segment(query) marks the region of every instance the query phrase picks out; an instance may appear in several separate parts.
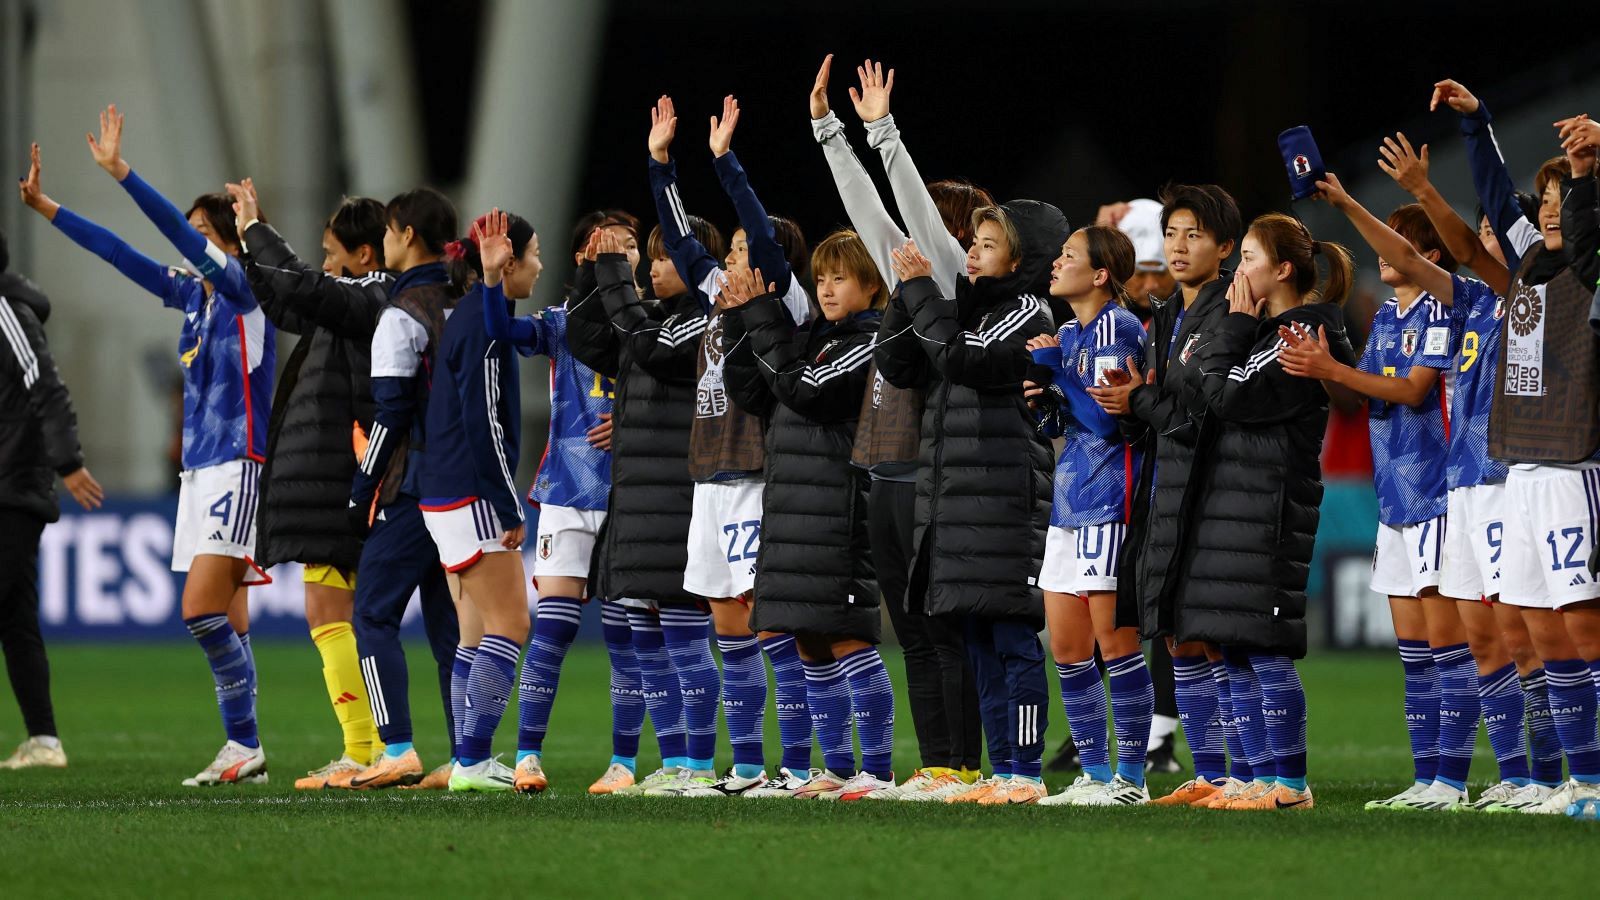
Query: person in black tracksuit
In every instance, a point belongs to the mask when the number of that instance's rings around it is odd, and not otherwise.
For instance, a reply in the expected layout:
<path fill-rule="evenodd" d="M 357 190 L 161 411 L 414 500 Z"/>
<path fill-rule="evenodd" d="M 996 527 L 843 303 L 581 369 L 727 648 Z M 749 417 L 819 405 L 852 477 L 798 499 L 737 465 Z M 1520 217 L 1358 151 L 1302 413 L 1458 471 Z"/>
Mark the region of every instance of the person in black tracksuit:
<path fill-rule="evenodd" d="M 9 256 L 4 237 L 0 234 L 0 646 L 4 652 L 9 677 L 28 736 L 0 768 L 65 767 L 68 761 L 59 740 L 49 688 L 49 665 L 39 627 L 38 560 L 39 539 L 45 526 L 60 517 L 53 485 L 57 475 L 85 510 L 100 506 L 103 490 L 84 466 L 71 399 L 58 374 L 42 328 L 50 313 L 49 299 L 27 279 L 8 271 Z"/>
<path fill-rule="evenodd" d="M 1035 802 L 1046 794 L 1039 779 L 1047 706 L 1044 654 L 1036 634 L 1043 626 L 1042 594 L 1037 586 L 1050 510 L 1054 467 L 1050 445 L 1039 436 L 1022 393 L 1022 381 L 1033 359 L 1024 346 L 1029 338 L 1055 331 L 1047 295 L 1049 267 L 1069 231 L 1065 217 L 1051 205 L 1025 199 L 974 213 L 976 237 L 967 257 L 968 280 L 957 282 L 957 299 L 942 298 L 925 257 L 912 245 L 894 255 L 903 300 L 919 341 L 878 355 L 879 367 L 893 384 L 907 385 L 915 378 L 904 348 L 926 355 L 928 384 L 918 485 L 916 552 L 908 596 L 923 597 L 927 615 L 962 616 L 967 628 L 968 650 L 979 673 L 980 704 L 1006 710 L 1002 726 L 993 712 L 984 716 L 996 778 L 960 798 L 991 804 Z M 999 705 L 982 673 L 987 667 L 1004 671 L 1004 703 Z M 996 731 L 1005 737 L 997 753 Z"/>

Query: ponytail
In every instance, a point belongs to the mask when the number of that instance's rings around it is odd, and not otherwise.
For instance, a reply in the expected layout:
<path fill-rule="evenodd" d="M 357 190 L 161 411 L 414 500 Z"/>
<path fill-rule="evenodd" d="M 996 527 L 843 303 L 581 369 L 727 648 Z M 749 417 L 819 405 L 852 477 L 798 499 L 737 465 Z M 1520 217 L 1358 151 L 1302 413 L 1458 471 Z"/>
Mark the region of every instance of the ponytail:
<path fill-rule="evenodd" d="M 1112 295 L 1112 301 L 1126 308 L 1130 307 L 1130 299 L 1125 285 L 1135 272 L 1136 251 L 1130 238 L 1117 227 L 1094 225 L 1080 229 L 1086 239 L 1089 265 L 1095 269 L 1106 269 L 1109 278 L 1106 288 Z"/>
<path fill-rule="evenodd" d="M 1341 304 L 1348 298 L 1353 286 L 1353 262 L 1351 252 L 1341 244 L 1323 241 L 1313 241 L 1313 254 L 1323 258 L 1327 270 L 1326 277 L 1317 293 L 1320 301 L 1337 305 Z"/>
<path fill-rule="evenodd" d="M 443 248 L 443 254 L 451 283 L 455 290 L 464 294 L 484 275 L 478 243 L 469 230 L 468 236 L 447 242 Z M 520 260 L 535 232 L 530 223 L 518 215 L 507 213 L 508 225 L 508 236 L 512 245 L 512 260 Z M 474 223 L 478 228 L 484 227 L 487 216 L 477 218 Z"/>
<path fill-rule="evenodd" d="M 1289 263 L 1294 271 L 1294 289 L 1308 302 L 1343 303 L 1350 292 L 1353 282 L 1353 262 L 1349 250 L 1342 245 L 1313 239 L 1305 225 L 1293 217 L 1279 213 L 1267 213 L 1252 222 L 1247 232 L 1255 236 L 1274 264 Z M 1316 259 L 1323 256 L 1327 267 L 1327 278 L 1319 281 Z"/>

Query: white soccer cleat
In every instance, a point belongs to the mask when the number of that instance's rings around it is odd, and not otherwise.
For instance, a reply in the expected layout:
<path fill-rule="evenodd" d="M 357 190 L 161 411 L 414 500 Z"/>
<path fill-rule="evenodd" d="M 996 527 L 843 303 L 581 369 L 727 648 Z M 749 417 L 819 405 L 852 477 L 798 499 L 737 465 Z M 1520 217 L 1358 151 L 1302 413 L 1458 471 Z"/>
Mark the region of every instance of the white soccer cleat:
<path fill-rule="evenodd" d="M 1478 808 L 1489 813 L 1520 813 L 1543 802 L 1557 789 L 1553 787 L 1530 782 L 1530 783 L 1514 790 L 1507 798 Z"/>
<path fill-rule="evenodd" d="M 66 768 L 67 758 L 58 738 L 50 738 L 51 744 L 47 744 L 44 738 L 35 736 L 29 738 L 20 744 L 11 756 L 0 762 L 0 769 L 20 769 L 41 767 L 54 768 Z"/>
<path fill-rule="evenodd" d="M 1363 808 L 1369 811 L 1374 810 L 1389 809 L 1402 802 L 1412 799 L 1427 789 L 1429 785 L 1414 781 L 1405 790 L 1393 796 L 1380 800 L 1369 801 Z"/>
<path fill-rule="evenodd" d="M 649 790 L 660 787 L 677 779 L 680 769 L 676 767 L 663 767 L 656 770 L 642 779 L 629 786 L 613 791 L 610 795 L 623 797 L 642 796 Z"/>
<path fill-rule="evenodd" d="M 1146 787 L 1135 783 L 1119 774 L 1114 776 L 1111 782 L 1106 784 L 1104 788 L 1096 792 L 1081 795 L 1073 805 L 1089 807 L 1110 807 L 1144 805 L 1151 801 Z"/>
<path fill-rule="evenodd" d="M 779 773 L 762 784 L 743 792 L 741 796 L 747 798 L 791 798 L 813 778 L 821 774 L 821 769 L 811 769 L 803 775 L 786 768 L 780 768 Z"/>
<path fill-rule="evenodd" d="M 653 797 L 688 797 L 690 790 L 713 787 L 717 781 L 714 777 L 696 774 L 695 770 L 680 768 L 674 777 L 654 787 L 645 790 L 643 795 Z"/>
<path fill-rule="evenodd" d="M 981 786 L 990 785 L 990 779 L 981 779 L 971 782 L 964 781 L 959 775 L 952 773 L 940 777 L 932 784 L 917 792 L 907 794 L 900 799 L 904 801 L 915 802 L 949 802 L 952 798 L 962 796 L 976 790 Z"/>
<path fill-rule="evenodd" d="M 515 782 L 515 771 L 500 762 L 498 758 L 490 758 L 471 766 L 462 766 L 459 761 L 452 768 L 448 789 L 451 792 L 476 792 L 491 793 L 510 792 L 514 790 Z"/>
<path fill-rule="evenodd" d="M 1514 783 L 1507 781 L 1502 781 L 1484 790 L 1476 801 L 1458 807 L 1453 811 L 1483 811 L 1490 807 L 1510 800 L 1520 788 Z"/>
<path fill-rule="evenodd" d="M 1522 810 L 1524 813 L 1548 815 L 1567 815 L 1568 807 L 1585 799 L 1593 798 L 1600 799 L 1600 784 L 1578 782 L 1570 779 L 1554 791 L 1541 803 Z"/>
<path fill-rule="evenodd" d="M 263 747 L 250 748 L 229 739 L 223 746 L 211 764 L 191 778 L 186 779 L 181 783 L 186 787 L 209 786 L 224 784 L 265 784 L 268 780 L 266 759 Z"/>
<path fill-rule="evenodd" d="M 835 797 L 841 802 L 851 802 L 872 797 L 879 792 L 894 790 L 898 787 L 891 778 L 887 780 L 880 779 L 866 771 L 861 771 L 846 781 Z"/>
<path fill-rule="evenodd" d="M 896 800 L 905 799 L 906 795 L 916 793 L 929 788 L 935 784 L 939 776 L 929 769 L 925 768 L 918 770 L 904 782 L 895 786 L 878 790 L 867 795 L 862 799 L 877 800 Z"/>
<path fill-rule="evenodd" d="M 1467 792 L 1457 789 L 1441 781 L 1435 781 L 1424 790 L 1411 798 L 1394 804 L 1390 808 L 1399 811 L 1427 811 L 1431 812 L 1452 811 L 1470 807 L 1470 799 Z"/>
<path fill-rule="evenodd" d="M 730 767 L 724 775 L 709 785 L 696 785 L 685 790 L 681 795 L 687 797 L 726 797 L 739 796 L 750 790 L 761 786 L 768 780 L 764 770 L 753 778 L 743 778 L 737 775 L 735 769 Z"/>
<path fill-rule="evenodd" d="M 808 780 L 806 784 L 796 791 L 793 795 L 795 799 L 836 800 L 839 791 L 844 787 L 846 780 L 825 768 Z"/>
<path fill-rule="evenodd" d="M 1090 775 L 1086 773 L 1078 776 L 1069 786 L 1058 793 L 1038 800 L 1038 805 L 1044 806 L 1067 805 L 1078 805 L 1079 800 L 1105 790 L 1110 784 L 1095 779 Z"/>

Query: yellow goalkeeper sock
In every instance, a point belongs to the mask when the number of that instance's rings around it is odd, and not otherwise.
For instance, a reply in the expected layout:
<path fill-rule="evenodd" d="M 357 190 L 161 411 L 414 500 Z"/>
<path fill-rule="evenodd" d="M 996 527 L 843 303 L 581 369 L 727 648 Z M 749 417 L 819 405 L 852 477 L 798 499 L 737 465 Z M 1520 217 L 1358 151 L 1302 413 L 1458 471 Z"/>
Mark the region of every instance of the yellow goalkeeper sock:
<path fill-rule="evenodd" d="M 344 754 L 364 766 L 372 762 L 376 733 L 367 699 L 365 686 L 360 672 L 357 648 L 351 624 L 343 622 L 335 622 L 311 630 L 311 636 L 323 660 L 323 673 L 332 706 L 344 736 Z"/>

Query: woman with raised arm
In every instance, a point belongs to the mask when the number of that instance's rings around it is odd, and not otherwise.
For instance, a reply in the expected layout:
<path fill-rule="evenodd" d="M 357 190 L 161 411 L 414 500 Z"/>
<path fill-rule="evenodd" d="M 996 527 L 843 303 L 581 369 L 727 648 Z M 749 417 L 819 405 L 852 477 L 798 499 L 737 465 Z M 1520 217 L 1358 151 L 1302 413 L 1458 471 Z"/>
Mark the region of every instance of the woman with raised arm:
<path fill-rule="evenodd" d="M 105 260 L 183 317 L 177 356 L 184 375 L 182 467 L 172 569 L 186 574 L 182 603 L 184 622 L 208 658 L 227 739 L 211 764 L 183 782 L 186 786 L 266 782 L 267 768 L 256 725 L 255 668 L 248 641 L 248 585 L 270 581 L 254 560 L 258 475 L 265 451 L 275 357 L 275 331 L 259 308 L 238 259 L 240 245 L 228 196 L 220 193 L 201 195 L 184 214 L 142 180 L 120 154 L 124 119 L 113 104 L 100 114 L 100 137 L 86 136 L 96 163 L 114 178 L 193 269 L 168 268 L 129 246 L 116 235 L 54 202 L 42 192 L 40 151 L 35 143 L 29 173 L 20 186 L 23 201 L 76 243 Z"/>

